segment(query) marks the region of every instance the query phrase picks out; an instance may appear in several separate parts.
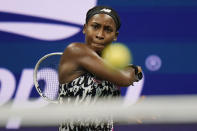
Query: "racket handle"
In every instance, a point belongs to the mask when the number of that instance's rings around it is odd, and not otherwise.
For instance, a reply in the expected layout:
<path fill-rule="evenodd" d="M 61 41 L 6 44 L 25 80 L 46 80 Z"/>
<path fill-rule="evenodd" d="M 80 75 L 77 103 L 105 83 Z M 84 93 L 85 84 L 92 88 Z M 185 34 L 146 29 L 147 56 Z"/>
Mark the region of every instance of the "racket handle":
<path fill-rule="evenodd" d="M 133 68 L 135 71 L 135 75 L 137 79 L 137 81 L 141 80 L 143 77 L 143 76 L 142 72 L 140 72 L 138 71 L 138 67 L 136 65 L 130 64 L 129 66 Z"/>
<path fill-rule="evenodd" d="M 136 76 L 138 80 L 140 80 L 144 77 L 143 76 L 142 72 L 139 72 Z"/>

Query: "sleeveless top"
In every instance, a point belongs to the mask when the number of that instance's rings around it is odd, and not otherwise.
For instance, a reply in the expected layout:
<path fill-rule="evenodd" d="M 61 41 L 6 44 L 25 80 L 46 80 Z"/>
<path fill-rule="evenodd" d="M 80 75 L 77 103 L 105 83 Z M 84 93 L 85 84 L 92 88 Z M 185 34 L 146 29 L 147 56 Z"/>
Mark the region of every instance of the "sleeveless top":
<path fill-rule="evenodd" d="M 94 75 L 89 73 L 85 73 L 72 81 L 68 83 L 59 85 L 59 97 L 60 103 L 66 103 L 70 101 L 72 98 L 72 101 L 79 103 L 88 101 L 89 102 L 98 100 L 99 98 L 118 97 L 120 96 L 120 89 L 109 81 L 102 80 L 102 81 L 97 79 Z M 110 121 L 103 123 L 105 122 L 97 121 L 96 120 L 90 123 L 81 122 L 77 122 L 73 123 L 73 122 L 66 123 L 62 123 L 59 128 L 59 131 L 111 131 L 113 127 L 113 122 L 112 120 L 108 120 Z"/>

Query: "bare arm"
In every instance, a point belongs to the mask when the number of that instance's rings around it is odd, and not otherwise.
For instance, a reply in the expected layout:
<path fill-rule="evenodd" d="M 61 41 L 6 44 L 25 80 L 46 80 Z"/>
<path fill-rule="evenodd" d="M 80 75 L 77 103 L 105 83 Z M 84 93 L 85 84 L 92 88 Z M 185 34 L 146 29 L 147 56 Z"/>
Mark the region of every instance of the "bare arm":
<path fill-rule="evenodd" d="M 119 86 L 128 86 L 135 82 L 135 78 L 134 69 L 132 68 L 127 68 L 123 70 L 120 70 L 112 67 L 105 62 L 99 55 L 89 48 L 84 44 L 70 44 L 72 45 L 68 46 L 66 50 L 68 56 L 69 54 L 70 58 L 71 59 L 72 59 L 74 63 L 83 68 L 89 72 L 95 75 L 99 78 L 102 79 L 107 80 Z"/>

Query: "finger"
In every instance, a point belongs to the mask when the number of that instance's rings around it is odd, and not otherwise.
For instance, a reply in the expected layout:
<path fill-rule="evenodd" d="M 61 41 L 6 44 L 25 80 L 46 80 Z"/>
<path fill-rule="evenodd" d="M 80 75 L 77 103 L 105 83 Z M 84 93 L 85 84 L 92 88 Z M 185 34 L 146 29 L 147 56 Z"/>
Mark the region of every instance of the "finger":
<path fill-rule="evenodd" d="M 138 70 L 138 72 L 142 72 L 142 68 L 139 66 L 137 66 Z"/>

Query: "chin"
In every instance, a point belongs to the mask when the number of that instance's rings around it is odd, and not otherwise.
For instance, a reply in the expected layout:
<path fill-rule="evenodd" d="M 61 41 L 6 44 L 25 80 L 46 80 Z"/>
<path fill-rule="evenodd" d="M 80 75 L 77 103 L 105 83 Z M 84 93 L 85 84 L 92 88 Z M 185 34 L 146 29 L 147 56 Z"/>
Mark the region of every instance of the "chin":
<path fill-rule="evenodd" d="M 102 52 L 104 48 L 105 47 L 101 47 L 95 46 L 93 47 L 96 52 Z"/>

